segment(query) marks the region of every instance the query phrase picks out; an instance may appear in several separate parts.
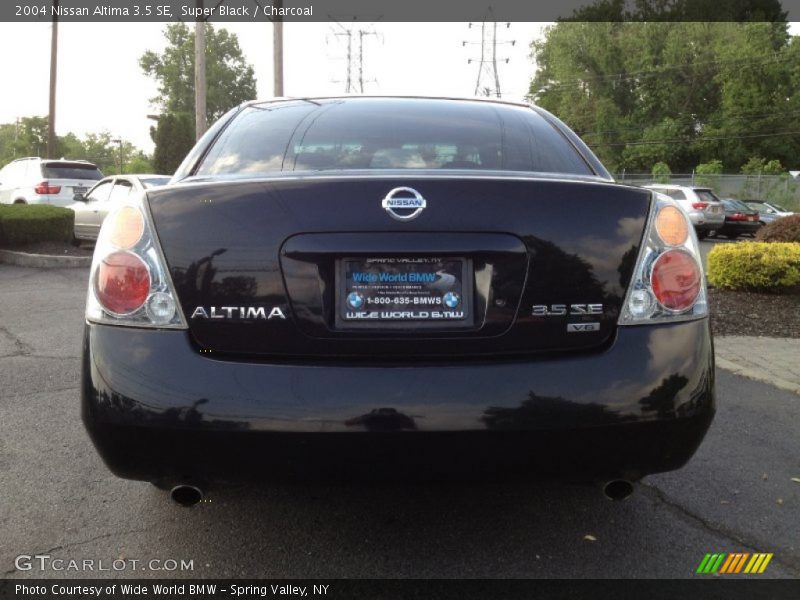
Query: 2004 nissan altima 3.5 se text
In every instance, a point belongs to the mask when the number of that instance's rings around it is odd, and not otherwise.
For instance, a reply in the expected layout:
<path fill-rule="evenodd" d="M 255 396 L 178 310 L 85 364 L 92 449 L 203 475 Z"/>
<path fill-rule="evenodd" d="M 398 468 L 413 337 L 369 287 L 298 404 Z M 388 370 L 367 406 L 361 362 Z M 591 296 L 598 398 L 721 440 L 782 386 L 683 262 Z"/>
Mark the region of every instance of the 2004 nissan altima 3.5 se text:
<path fill-rule="evenodd" d="M 478 100 L 350 97 L 289 99 L 247 103 L 229 112 L 198 142 L 166 187 L 148 190 L 107 218 L 96 246 L 87 299 L 82 392 L 83 420 L 101 456 L 116 475 L 188 490 L 187 503 L 197 498 L 203 482 L 340 472 L 367 474 L 527 473 L 615 483 L 609 492 L 622 497 L 642 475 L 680 468 L 697 449 L 714 415 L 714 361 L 703 274 L 695 235 L 684 213 L 671 199 L 644 189 L 616 184 L 587 146 L 557 118 L 534 106 Z"/>

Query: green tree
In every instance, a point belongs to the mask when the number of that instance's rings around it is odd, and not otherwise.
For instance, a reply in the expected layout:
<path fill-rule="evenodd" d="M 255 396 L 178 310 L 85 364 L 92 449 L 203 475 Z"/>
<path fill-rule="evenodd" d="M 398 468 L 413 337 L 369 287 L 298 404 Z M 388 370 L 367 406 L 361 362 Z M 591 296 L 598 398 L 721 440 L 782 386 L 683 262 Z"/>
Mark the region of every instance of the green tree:
<path fill-rule="evenodd" d="M 194 122 L 188 113 L 165 113 L 159 119 L 157 127 L 151 128 L 151 136 L 155 144 L 155 149 L 153 159 L 153 168 L 157 173 L 166 174 L 173 174 L 194 144 Z"/>
<path fill-rule="evenodd" d="M 610 0 L 593 4 L 583 18 L 601 15 L 604 22 L 560 21 L 546 30 L 544 38 L 531 44 L 537 70 L 528 94 L 536 103 L 559 116 L 582 136 L 609 168 L 649 171 L 656 162 L 666 162 L 677 172 L 688 172 L 694 165 L 719 158 L 727 165 L 742 165 L 750 156 L 769 156 L 789 165 L 800 153 L 800 136 L 791 133 L 800 129 L 800 38 L 789 36 L 784 14 L 773 0 L 743 1 L 728 9 L 755 20 L 758 13 L 776 16 L 774 22 L 670 22 L 670 15 L 696 14 L 691 2 L 635 2 L 632 14 L 621 0 Z M 702 1 L 703 10 L 711 10 L 712 2 Z M 622 22 L 632 18 L 647 22 Z"/>
<path fill-rule="evenodd" d="M 669 183 L 671 175 L 671 171 L 669 167 L 666 163 L 662 162 L 657 162 L 652 169 L 652 175 L 655 182 L 664 184 Z"/>
<path fill-rule="evenodd" d="M 216 29 L 208 22 L 206 26 L 206 52 L 207 116 L 209 123 L 215 121 L 231 108 L 243 102 L 256 98 L 256 82 L 252 66 L 246 62 L 238 42 L 238 37 L 223 28 Z M 162 54 L 147 50 L 140 58 L 139 63 L 143 71 L 158 82 L 158 95 L 150 100 L 164 112 L 189 114 L 194 122 L 194 33 L 183 23 L 168 24 L 164 32 L 168 45 Z"/>
<path fill-rule="evenodd" d="M 144 174 L 154 172 L 152 161 L 141 151 L 139 151 L 131 157 L 125 164 L 122 171 L 127 174 Z"/>
<path fill-rule="evenodd" d="M 723 172 L 723 164 L 720 160 L 714 159 L 706 163 L 699 164 L 695 169 L 695 183 L 698 185 L 711 187 L 715 190 L 719 189 L 720 176 Z"/>

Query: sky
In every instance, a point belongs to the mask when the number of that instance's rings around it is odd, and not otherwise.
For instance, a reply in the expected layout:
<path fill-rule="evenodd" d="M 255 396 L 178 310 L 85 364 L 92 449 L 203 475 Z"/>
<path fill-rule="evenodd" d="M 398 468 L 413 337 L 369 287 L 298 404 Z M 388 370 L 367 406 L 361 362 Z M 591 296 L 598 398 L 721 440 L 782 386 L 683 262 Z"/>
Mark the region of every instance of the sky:
<path fill-rule="evenodd" d="M 80 138 L 87 133 L 106 131 L 127 140 L 149 153 L 153 149 L 147 116 L 159 111 L 148 101 L 157 94 L 156 82 L 142 73 L 137 60 L 147 50 L 162 51 L 166 43 L 162 33 L 166 23 L 61 23 L 59 27 L 56 134 L 76 133 Z M 364 92 L 378 94 L 473 96 L 478 72 L 477 62 L 467 62 L 480 56 L 480 24 L 456 23 L 381 23 L 361 28 L 372 29 L 379 35 L 364 37 Z M 0 123 L 11 123 L 19 116 L 47 115 L 49 91 L 50 23 L 0 23 L 0 83 Z M 338 95 L 345 92 L 346 67 L 344 38 L 333 33 L 342 30 L 332 23 L 284 23 L 284 96 Z M 522 101 L 535 70 L 528 45 L 542 36 L 545 23 L 511 23 L 509 28 L 498 27 L 498 40 L 510 42 L 499 46 L 498 59 L 510 59 L 499 63 L 502 97 Z M 267 23 L 228 23 L 224 27 L 237 35 L 246 60 L 254 67 L 260 99 L 272 96 L 272 25 Z"/>

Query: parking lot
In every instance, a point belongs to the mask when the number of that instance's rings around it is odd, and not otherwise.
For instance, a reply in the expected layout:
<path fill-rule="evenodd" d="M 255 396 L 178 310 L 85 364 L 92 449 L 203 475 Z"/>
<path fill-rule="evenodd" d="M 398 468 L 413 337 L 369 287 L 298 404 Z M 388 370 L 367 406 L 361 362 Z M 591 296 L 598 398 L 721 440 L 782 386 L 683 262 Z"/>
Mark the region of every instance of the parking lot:
<path fill-rule="evenodd" d="M 105 469 L 84 431 L 79 416 L 79 364 L 86 269 L 43 270 L 0 265 L 0 526 L 0 566 L 7 577 L 171 576 L 214 577 L 691 577 L 706 552 L 771 552 L 775 555 L 763 577 L 800 577 L 800 485 L 791 478 L 800 478 L 799 396 L 717 370 L 718 415 L 696 457 L 683 470 L 646 478 L 626 502 L 609 502 L 597 488 L 549 482 L 431 484 L 253 485 L 212 490 L 207 501 L 189 510 L 171 504 L 167 495 L 146 483 L 118 480 Z M 120 571 L 16 570 L 15 557 L 37 554 L 68 560 L 113 561 L 119 559 L 161 562 Z M 192 570 L 163 572 L 157 568 L 167 560 L 192 561 Z"/>

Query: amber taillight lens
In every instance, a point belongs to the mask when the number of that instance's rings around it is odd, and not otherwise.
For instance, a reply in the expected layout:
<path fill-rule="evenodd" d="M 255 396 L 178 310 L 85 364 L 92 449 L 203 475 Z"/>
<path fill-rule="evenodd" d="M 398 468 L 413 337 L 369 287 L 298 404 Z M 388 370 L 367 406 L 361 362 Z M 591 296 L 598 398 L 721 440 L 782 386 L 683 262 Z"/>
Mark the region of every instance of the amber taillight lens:
<path fill-rule="evenodd" d="M 144 231 L 144 221 L 143 216 L 140 210 L 132 206 L 123 206 L 109 215 L 110 223 L 110 229 L 109 240 L 113 246 L 119 249 L 129 249 L 136 245 L 141 238 Z"/>
<path fill-rule="evenodd" d="M 659 236 L 664 243 L 671 246 L 679 246 L 684 244 L 688 236 L 688 223 L 686 218 L 680 209 L 674 206 L 668 205 L 660 208 L 655 220 L 655 227 Z"/>

